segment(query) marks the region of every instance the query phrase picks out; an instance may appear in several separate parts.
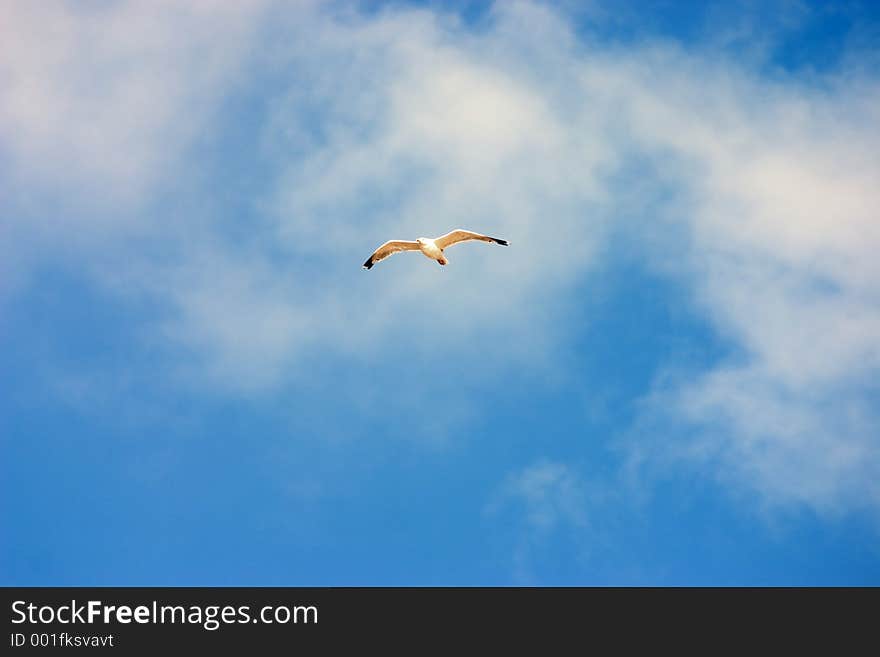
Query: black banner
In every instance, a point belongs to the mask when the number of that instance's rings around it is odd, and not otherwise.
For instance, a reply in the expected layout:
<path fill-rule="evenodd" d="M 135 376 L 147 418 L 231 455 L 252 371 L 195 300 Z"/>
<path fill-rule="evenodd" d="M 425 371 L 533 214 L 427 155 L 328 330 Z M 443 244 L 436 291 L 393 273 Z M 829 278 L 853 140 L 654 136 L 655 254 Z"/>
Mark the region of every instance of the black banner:
<path fill-rule="evenodd" d="M 476 639 L 495 645 L 541 649 L 590 648 L 599 640 L 615 649 L 695 644 L 708 632 L 713 643 L 705 648 L 736 645 L 751 649 L 774 638 L 789 646 L 804 641 L 815 646 L 823 639 L 838 649 L 848 642 L 873 636 L 880 589 L 659 589 L 567 588 L 156 588 L 3 588 L 4 654 L 50 649 L 111 650 L 123 654 L 145 651 L 188 650 L 317 649 L 323 652 L 354 646 L 403 649 L 418 653 L 434 648 L 465 649 Z"/>

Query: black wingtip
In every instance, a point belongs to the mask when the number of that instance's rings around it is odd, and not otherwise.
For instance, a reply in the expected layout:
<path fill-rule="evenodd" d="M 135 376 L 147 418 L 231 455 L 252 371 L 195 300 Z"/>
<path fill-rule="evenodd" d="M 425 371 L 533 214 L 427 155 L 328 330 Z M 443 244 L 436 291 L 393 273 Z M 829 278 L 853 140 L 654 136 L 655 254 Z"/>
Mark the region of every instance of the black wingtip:
<path fill-rule="evenodd" d="M 372 258 L 369 258 L 363 265 L 363 269 L 370 270 L 373 266 L 374 262 L 373 264 Z"/>
<path fill-rule="evenodd" d="M 501 239 L 497 238 L 490 238 L 496 243 L 503 246 L 509 246 L 509 242 L 506 240 Z"/>

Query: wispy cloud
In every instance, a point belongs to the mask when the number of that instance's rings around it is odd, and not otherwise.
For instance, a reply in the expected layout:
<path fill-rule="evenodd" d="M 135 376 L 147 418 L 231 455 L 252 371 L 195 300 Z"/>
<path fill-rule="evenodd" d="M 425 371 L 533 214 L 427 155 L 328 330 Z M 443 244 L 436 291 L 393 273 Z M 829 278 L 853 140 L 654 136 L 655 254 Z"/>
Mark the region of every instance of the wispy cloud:
<path fill-rule="evenodd" d="M 4 7 L 2 70 L 6 86 L 0 111 L 0 128 L 18 173 L 27 181 L 51 175 L 58 184 L 85 187 L 90 196 L 124 196 L 140 192 L 174 162 L 173 157 L 212 114 L 211 107 L 239 64 L 261 3 L 251 2 L 222 7 L 213 3 L 193 3 L 184 8 L 172 2 L 95 4 L 75 7 L 61 1 L 35 4 L 12 4 Z"/>
<path fill-rule="evenodd" d="M 512 512 L 514 524 L 513 572 L 521 582 L 534 582 L 540 567 L 539 558 L 549 539 L 567 538 L 576 543 L 581 543 L 588 525 L 587 510 L 589 502 L 584 484 L 575 470 L 563 463 L 548 461 L 540 461 L 509 475 L 494 493 L 485 510 L 490 518 Z"/>
<path fill-rule="evenodd" d="M 125 240 L 150 230 L 177 229 L 179 217 L 153 217 L 145 210 L 177 183 L 193 161 L 187 157 L 194 140 L 208 132 L 224 94 L 234 85 L 263 3 L 249 2 L 232 5 L 198 2 L 183 7 L 173 2 L 69 3 L 52 0 L 40 3 L 7 3 L 0 10 L 0 74 L 4 89 L 0 99 L 0 197 L 3 219 L 1 292 L 26 281 L 29 271 L 53 261 L 65 262 L 80 270 L 84 260 L 120 249 L 135 250 Z"/>
<path fill-rule="evenodd" d="M 880 172 L 880 161 L 874 154 L 880 142 L 870 126 L 877 121 L 878 81 L 841 73 L 814 86 L 788 82 L 768 82 L 726 64 L 704 72 L 713 82 L 699 82 L 678 54 L 660 79 L 642 63 L 633 63 L 634 77 L 620 83 L 630 99 L 632 126 L 646 145 L 666 149 L 679 186 L 690 198 L 681 211 L 689 242 L 676 250 L 685 258 L 677 273 L 689 282 L 698 303 L 720 334 L 736 345 L 736 352 L 715 368 L 671 388 L 658 384 L 663 414 L 671 413 L 681 425 L 701 428 L 690 452 L 721 457 L 721 473 L 761 492 L 768 503 L 802 503 L 824 510 L 878 506 L 877 474 L 880 470 L 875 378 L 880 367 L 880 298 L 877 293 L 880 271 L 873 254 L 880 245 L 879 196 L 873 181 Z"/>

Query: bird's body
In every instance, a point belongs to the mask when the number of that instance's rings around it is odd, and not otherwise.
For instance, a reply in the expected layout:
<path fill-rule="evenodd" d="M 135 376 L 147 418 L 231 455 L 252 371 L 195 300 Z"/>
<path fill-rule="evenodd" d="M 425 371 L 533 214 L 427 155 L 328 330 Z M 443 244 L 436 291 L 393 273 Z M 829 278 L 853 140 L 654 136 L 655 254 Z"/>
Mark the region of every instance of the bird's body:
<path fill-rule="evenodd" d="M 449 263 L 443 251 L 448 247 L 459 242 L 470 240 L 478 240 L 508 246 L 508 241 L 461 229 L 457 229 L 437 238 L 428 238 L 420 237 L 414 241 L 394 240 L 389 241 L 380 246 L 367 260 L 362 267 L 370 270 L 374 264 L 400 251 L 420 251 L 428 258 L 437 261 L 441 266 Z"/>
<path fill-rule="evenodd" d="M 443 250 L 437 245 L 435 240 L 428 238 L 417 238 L 417 243 L 421 252 L 430 259 L 436 260 L 440 265 L 444 265 L 448 264 L 448 260 L 444 257 Z"/>

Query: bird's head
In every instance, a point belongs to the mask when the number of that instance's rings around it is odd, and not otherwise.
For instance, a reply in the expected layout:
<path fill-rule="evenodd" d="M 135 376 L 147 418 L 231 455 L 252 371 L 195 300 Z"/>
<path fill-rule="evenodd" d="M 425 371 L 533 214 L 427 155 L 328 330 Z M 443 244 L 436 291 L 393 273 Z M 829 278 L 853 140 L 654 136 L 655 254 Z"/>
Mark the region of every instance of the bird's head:
<path fill-rule="evenodd" d="M 423 245 L 424 241 L 424 238 L 418 238 L 415 240 L 419 245 Z"/>

